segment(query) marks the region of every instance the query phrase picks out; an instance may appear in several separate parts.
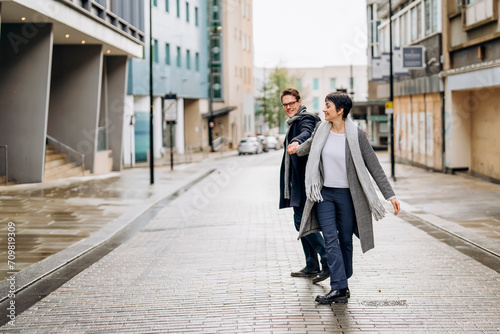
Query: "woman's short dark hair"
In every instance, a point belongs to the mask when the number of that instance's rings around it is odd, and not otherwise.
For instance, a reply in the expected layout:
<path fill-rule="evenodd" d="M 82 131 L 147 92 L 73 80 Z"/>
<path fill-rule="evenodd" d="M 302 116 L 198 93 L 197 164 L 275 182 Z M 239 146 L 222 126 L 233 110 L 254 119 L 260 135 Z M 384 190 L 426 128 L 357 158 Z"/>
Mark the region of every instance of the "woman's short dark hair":
<path fill-rule="evenodd" d="M 328 101 L 332 102 L 335 106 L 337 110 L 342 109 L 343 109 L 343 112 L 342 119 L 345 120 L 349 113 L 352 107 L 352 101 L 350 97 L 347 93 L 341 92 L 330 92 L 326 97 L 324 102 Z"/>
<path fill-rule="evenodd" d="M 281 93 L 281 102 L 285 95 L 291 95 L 295 97 L 297 101 L 301 99 L 300 96 L 300 94 L 296 89 L 292 88 L 286 88 L 288 89 L 284 89 Z"/>

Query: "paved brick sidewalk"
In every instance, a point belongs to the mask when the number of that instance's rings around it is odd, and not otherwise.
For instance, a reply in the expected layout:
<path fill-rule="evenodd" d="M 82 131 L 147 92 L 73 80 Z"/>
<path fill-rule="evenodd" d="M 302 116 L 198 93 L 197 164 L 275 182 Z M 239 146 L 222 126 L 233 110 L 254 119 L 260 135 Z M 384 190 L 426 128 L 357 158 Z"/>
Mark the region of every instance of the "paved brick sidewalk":
<path fill-rule="evenodd" d="M 399 200 L 403 202 L 405 209 L 421 219 L 477 244 L 500 256 L 500 185 L 489 182 L 463 174 L 452 175 L 429 171 L 422 168 L 397 163 L 395 167 L 397 182 L 393 185 Z M 390 155 L 386 152 L 377 152 L 387 175 L 390 175 Z"/>
<path fill-rule="evenodd" d="M 359 244 L 355 243 L 355 273 L 350 282 L 352 297 L 348 303 L 329 306 L 314 305 L 314 297 L 329 290 L 326 281 L 314 286 L 308 279 L 292 278 L 289 273 L 304 266 L 303 254 L 291 221 L 291 210 L 277 210 L 279 152 L 255 157 L 238 157 L 219 163 L 220 174 L 213 174 L 166 207 L 141 232 L 18 317 L 15 327 L 3 326 L 0 333 L 324 333 L 497 333 L 500 329 L 500 275 L 397 217 L 388 217 L 376 224 L 376 249 L 361 255 Z"/>

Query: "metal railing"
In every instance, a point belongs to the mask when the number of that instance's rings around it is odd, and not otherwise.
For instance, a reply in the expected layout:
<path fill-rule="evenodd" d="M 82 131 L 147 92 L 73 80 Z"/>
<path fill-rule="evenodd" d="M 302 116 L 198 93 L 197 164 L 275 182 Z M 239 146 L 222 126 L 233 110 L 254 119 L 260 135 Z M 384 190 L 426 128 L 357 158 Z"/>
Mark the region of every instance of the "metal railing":
<path fill-rule="evenodd" d="M 7 145 L 0 145 L 0 149 L 3 148 L 4 148 L 5 152 L 4 156 L 5 158 L 5 184 L 8 185 L 8 149 Z"/>
<path fill-rule="evenodd" d="M 223 152 L 225 148 L 225 146 L 228 141 L 228 137 L 224 136 L 221 136 L 214 140 L 213 141 L 213 145 L 214 151 L 219 151 Z"/>
<path fill-rule="evenodd" d="M 48 135 L 47 136 L 47 141 L 49 145 L 53 145 L 56 149 L 57 148 L 60 153 L 63 153 L 67 155 L 69 161 L 71 162 L 75 162 L 76 166 L 81 166 L 82 174 L 83 177 L 85 174 L 85 165 L 84 158 L 85 160 L 85 155 L 62 143 L 56 139 Z"/>

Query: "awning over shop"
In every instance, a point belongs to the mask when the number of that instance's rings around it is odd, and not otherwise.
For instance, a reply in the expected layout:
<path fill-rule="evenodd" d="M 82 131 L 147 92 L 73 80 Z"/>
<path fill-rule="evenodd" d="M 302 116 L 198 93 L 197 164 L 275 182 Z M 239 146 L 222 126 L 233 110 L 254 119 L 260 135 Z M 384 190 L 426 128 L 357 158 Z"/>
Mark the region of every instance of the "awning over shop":
<path fill-rule="evenodd" d="M 238 108 L 235 106 L 229 106 L 213 111 L 211 116 L 210 113 L 208 113 L 202 114 L 202 117 L 205 118 L 214 117 L 218 117 L 226 115 L 230 112 Z"/>
<path fill-rule="evenodd" d="M 367 120 L 373 121 L 376 122 L 388 122 L 389 120 L 389 119 L 388 115 L 367 115 Z"/>
<path fill-rule="evenodd" d="M 353 106 L 385 106 L 385 103 L 389 100 L 368 100 L 366 101 L 355 101 L 353 102 Z"/>

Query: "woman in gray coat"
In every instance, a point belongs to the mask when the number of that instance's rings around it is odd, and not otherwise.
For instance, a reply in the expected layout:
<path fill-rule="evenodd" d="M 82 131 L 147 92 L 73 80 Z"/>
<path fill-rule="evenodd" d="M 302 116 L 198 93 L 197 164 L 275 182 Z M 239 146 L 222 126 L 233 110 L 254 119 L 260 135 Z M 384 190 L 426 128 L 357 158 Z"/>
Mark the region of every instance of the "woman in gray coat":
<path fill-rule="evenodd" d="M 372 176 L 386 200 L 392 201 L 395 216 L 400 210 L 400 204 L 364 132 L 347 117 L 352 106 L 352 100 L 346 93 L 334 92 L 327 95 L 325 99 L 325 121 L 318 123 L 312 136 L 297 148 L 295 153 L 300 156 L 309 154 L 305 179 L 307 200 L 302 218 L 299 237 L 321 230 L 324 236 L 328 263 L 330 270 L 330 282 L 331 290 L 327 295 L 315 297 L 318 304 L 330 304 L 334 302 L 346 303 L 350 294 L 347 281 L 352 275 L 352 235 L 356 234 L 360 240 L 363 253 L 374 247 L 373 236 L 372 215 L 378 220 L 384 217 L 385 211 L 374 190 L 369 174 Z"/>

